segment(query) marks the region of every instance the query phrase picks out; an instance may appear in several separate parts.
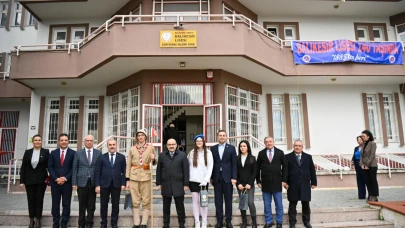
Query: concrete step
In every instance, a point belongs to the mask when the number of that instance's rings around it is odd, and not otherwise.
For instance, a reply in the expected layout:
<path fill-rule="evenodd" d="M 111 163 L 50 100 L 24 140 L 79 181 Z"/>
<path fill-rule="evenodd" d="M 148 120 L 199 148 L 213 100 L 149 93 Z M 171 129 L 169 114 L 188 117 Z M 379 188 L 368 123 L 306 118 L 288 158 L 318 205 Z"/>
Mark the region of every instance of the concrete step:
<path fill-rule="evenodd" d="M 311 222 L 314 227 L 385 227 L 394 227 L 392 223 L 378 220 L 379 209 L 365 208 L 332 208 L 328 209 L 322 208 L 312 209 Z M 0 226 L 25 226 L 29 223 L 28 212 L 26 211 L 13 211 L 0 211 Z M 120 210 L 119 227 L 131 227 L 133 223 L 131 211 L 124 211 L 120 205 Z M 155 205 L 154 227 L 163 227 L 162 209 L 161 206 Z M 208 220 L 209 226 L 213 227 L 216 223 L 215 210 L 211 205 L 209 208 Z M 52 217 L 49 211 L 44 211 L 42 223 L 45 226 L 52 226 Z M 194 219 L 191 210 L 186 210 L 186 227 L 193 227 Z M 234 209 L 232 222 L 235 227 L 241 223 L 240 212 Z M 76 226 L 78 219 L 78 211 L 72 211 L 69 223 L 70 226 Z M 178 227 L 177 218 L 173 204 L 172 206 L 171 222 L 170 227 Z M 264 226 L 264 218 L 263 211 L 257 211 L 257 221 L 259 226 Z M 97 227 L 100 222 L 99 211 L 99 206 L 97 203 L 97 209 L 95 215 L 95 227 Z M 288 220 L 287 210 L 284 210 L 283 224 L 287 228 Z M 297 216 L 298 222 L 297 227 L 303 227 L 300 219 L 302 215 L 300 209 Z M 250 216 L 248 216 L 248 224 L 251 224 Z"/>

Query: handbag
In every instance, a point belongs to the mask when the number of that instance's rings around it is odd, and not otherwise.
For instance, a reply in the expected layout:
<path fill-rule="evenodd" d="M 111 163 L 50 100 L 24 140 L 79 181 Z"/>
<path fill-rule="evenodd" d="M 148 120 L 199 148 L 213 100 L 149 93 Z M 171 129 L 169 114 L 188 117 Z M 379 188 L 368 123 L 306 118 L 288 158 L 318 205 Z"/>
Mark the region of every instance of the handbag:
<path fill-rule="evenodd" d="M 246 194 L 248 190 L 246 189 L 243 191 L 242 191 L 239 197 L 239 209 L 242 210 L 248 210 L 248 194 Z"/>
<path fill-rule="evenodd" d="M 51 186 L 50 182 L 51 180 L 50 175 L 48 175 L 48 176 L 45 181 L 45 182 L 47 186 Z"/>
<path fill-rule="evenodd" d="M 131 193 L 127 193 L 125 196 L 124 209 L 124 210 L 128 210 L 132 209 L 132 200 Z"/>
<path fill-rule="evenodd" d="M 208 191 L 206 188 L 204 191 L 204 186 L 202 186 L 200 192 L 200 207 L 208 207 Z"/>

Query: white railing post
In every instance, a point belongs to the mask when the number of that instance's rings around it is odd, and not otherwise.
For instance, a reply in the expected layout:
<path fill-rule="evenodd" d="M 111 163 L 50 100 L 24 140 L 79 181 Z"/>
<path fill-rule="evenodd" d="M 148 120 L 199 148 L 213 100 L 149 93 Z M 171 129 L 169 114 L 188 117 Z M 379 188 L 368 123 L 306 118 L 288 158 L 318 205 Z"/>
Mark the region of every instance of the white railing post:
<path fill-rule="evenodd" d="M 122 27 L 126 26 L 125 25 L 125 15 L 123 15 L 122 18 Z"/>
<path fill-rule="evenodd" d="M 17 46 L 17 56 L 19 56 L 19 53 L 21 46 Z"/>
<path fill-rule="evenodd" d="M 235 14 L 232 14 L 232 17 L 233 27 L 235 27 Z"/>
<path fill-rule="evenodd" d="M 388 153 L 385 153 L 387 157 L 388 169 L 388 173 L 390 180 L 391 178 L 391 170 L 390 159 Z"/>
<path fill-rule="evenodd" d="M 80 51 L 80 45 L 84 40 L 83 38 L 83 40 L 76 44 L 78 45 L 77 50 L 79 53 Z"/>
<path fill-rule="evenodd" d="M 340 154 L 338 154 L 339 160 L 340 170 L 339 168 L 340 172 L 340 177 L 342 181 L 343 178 L 343 168 Z"/>
<path fill-rule="evenodd" d="M 14 169 L 13 182 L 14 186 L 16 182 L 17 165 L 17 160 L 14 160 Z"/>
<path fill-rule="evenodd" d="M 252 30 L 252 21 L 249 17 L 249 30 Z"/>
<path fill-rule="evenodd" d="M 175 23 L 177 23 L 176 26 L 180 26 L 180 15 L 177 15 L 177 20 L 176 18 L 177 22 Z"/>
<path fill-rule="evenodd" d="M 68 48 L 68 54 L 71 54 L 71 43 L 69 43 Z"/>
<path fill-rule="evenodd" d="M 108 33 L 110 30 L 108 28 L 110 20 L 107 20 L 106 23 L 106 27 L 105 29 Z"/>
<path fill-rule="evenodd" d="M 11 176 L 11 169 L 13 160 L 11 159 L 9 162 L 9 167 L 7 181 L 8 179 L 7 188 L 7 193 L 10 194 L 10 190 Z"/>

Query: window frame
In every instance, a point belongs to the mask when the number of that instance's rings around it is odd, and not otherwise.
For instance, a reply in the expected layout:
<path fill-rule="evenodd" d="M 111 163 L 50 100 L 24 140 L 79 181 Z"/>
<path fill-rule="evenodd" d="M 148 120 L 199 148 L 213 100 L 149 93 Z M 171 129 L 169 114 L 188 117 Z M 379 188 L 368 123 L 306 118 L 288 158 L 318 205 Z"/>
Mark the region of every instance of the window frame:
<path fill-rule="evenodd" d="M 78 97 L 71 97 L 66 99 L 65 103 L 64 120 L 63 132 L 65 132 L 69 137 L 69 145 L 72 147 L 77 148 L 77 145 L 80 138 L 79 133 L 78 135 L 79 131 L 80 107 L 80 98 Z M 72 122 L 70 119 L 70 114 L 77 114 L 77 119 L 75 127 L 75 129 L 70 129 Z M 72 101 L 77 102 L 77 104 L 72 104 L 73 106 L 77 106 L 77 108 L 70 108 L 71 104 L 69 103 Z M 76 139 L 74 139 L 73 135 L 76 135 Z M 75 133 L 71 133 L 71 131 L 75 131 Z"/>
<path fill-rule="evenodd" d="M 83 139 L 88 135 L 93 135 L 94 139 L 94 143 L 97 144 L 99 141 L 98 133 L 99 127 L 99 112 L 100 102 L 98 97 L 86 97 L 85 100 L 84 108 L 84 112 L 83 135 Z M 96 122 L 92 124 L 98 129 L 94 130 L 93 128 L 94 133 L 90 132 L 89 127 L 89 123 L 93 121 Z M 94 117 L 93 118 L 93 120 L 89 120 L 92 119 L 88 116 L 91 114 L 94 116 L 97 116 L 97 121 L 94 121 Z M 97 101 L 97 104 L 93 104 L 89 103 L 92 101 Z M 97 106 L 96 108 L 91 108 L 92 105 Z"/>
<path fill-rule="evenodd" d="M 300 40 L 299 22 L 276 22 L 264 21 L 263 23 L 263 27 L 267 29 L 268 28 L 272 28 L 276 27 L 278 35 L 276 36 L 278 37 L 282 40 L 286 40 L 290 41 L 295 40 Z M 289 29 L 287 28 L 292 28 L 293 30 L 293 38 L 295 39 L 290 39 L 286 38 L 286 29 Z"/>
<path fill-rule="evenodd" d="M 209 0 L 181 1 L 175 1 L 155 0 L 153 4 L 153 15 L 160 15 L 163 17 L 155 17 L 154 16 L 153 21 L 174 21 L 172 20 L 167 20 L 167 17 L 174 17 L 169 15 L 188 14 L 193 14 L 193 13 L 201 15 L 207 15 L 206 17 L 204 16 L 199 16 L 196 21 L 207 21 L 211 19 L 207 16 L 210 14 L 210 2 Z M 199 11 L 186 11 L 166 12 L 164 10 L 164 5 L 167 4 L 199 4 Z M 207 4 L 207 10 L 203 10 L 203 4 Z M 182 21 L 185 19 L 182 17 L 180 17 L 180 21 Z M 159 5 L 160 10 L 157 10 L 157 6 Z"/>
<path fill-rule="evenodd" d="M 272 100 L 273 128 L 273 135 L 275 143 L 282 145 L 286 145 L 287 144 L 286 125 L 285 105 L 284 99 L 284 95 L 282 94 L 276 94 L 272 95 Z M 276 133 L 275 112 L 276 111 L 280 112 L 280 123 L 281 137 L 276 137 Z M 277 106 L 275 104 L 275 99 L 278 99 Z"/>
<path fill-rule="evenodd" d="M 62 30 L 66 29 L 66 39 L 65 43 L 60 45 L 65 47 L 65 50 L 69 46 L 65 44 L 71 43 L 71 41 L 72 33 L 73 29 L 80 28 L 84 27 L 85 29 L 84 38 L 86 38 L 88 36 L 89 32 L 89 24 L 54 24 L 49 26 L 49 31 L 48 44 L 55 44 L 54 41 L 54 31 L 57 30 Z M 56 46 L 51 46 L 53 47 L 49 47 L 49 49 L 56 49 Z"/>
<path fill-rule="evenodd" d="M 60 116 L 59 114 L 61 102 L 60 103 L 60 98 L 47 98 L 46 105 L 46 118 L 44 130 L 45 130 L 43 139 L 44 137 L 43 144 L 44 142 L 44 147 L 56 148 L 58 143 L 58 132 Z M 56 127 L 52 130 L 56 130 L 56 139 L 51 141 L 55 141 L 55 143 L 50 143 L 49 140 L 50 142 L 49 136 L 50 130 L 51 124 L 50 126 L 51 121 L 50 120 L 51 114 L 57 114 L 58 120 L 56 123 Z M 52 103 L 52 101 L 58 101 L 58 109 L 51 109 Z"/>
<path fill-rule="evenodd" d="M 396 112 L 396 106 L 393 94 L 383 94 L 383 103 L 384 115 L 386 122 L 387 136 L 388 142 L 396 143 L 399 142 L 399 136 L 397 126 L 398 126 Z M 389 113 L 390 117 L 388 120 L 386 115 L 387 115 L 386 111 L 390 111 Z M 388 132 L 391 131 L 391 133 Z"/>
<path fill-rule="evenodd" d="M 355 22 L 354 25 L 355 39 L 358 41 L 389 41 L 388 36 L 388 32 L 386 23 L 361 23 Z M 368 40 L 360 40 L 358 36 L 358 29 L 360 28 L 366 28 Z M 382 38 L 382 40 L 375 40 L 374 37 L 374 33 L 373 35 L 374 28 L 381 28 L 383 34 L 381 34 Z"/>
<path fill-rule="evenodd" d="M 8 11 L 8 2 L 6 1 L 0 1 L 0 27 L 6 27 L 7 23 Z M 5 15 L 4 17 L 2 16 Z M 4 22 L 3 20 L 4 18 Z"/>
<path fill-rule="evenodd" d="M 23 15 L 22 17 L 22 13 L 23 9 L 22 11 L 23 6 L 19 2 L 15 2 L 14 4 L 13 19 L 13 26 L 20 26 L 22 23 Z M 17 25 L 17 21 L 19 18 L 19 22 Z"/>

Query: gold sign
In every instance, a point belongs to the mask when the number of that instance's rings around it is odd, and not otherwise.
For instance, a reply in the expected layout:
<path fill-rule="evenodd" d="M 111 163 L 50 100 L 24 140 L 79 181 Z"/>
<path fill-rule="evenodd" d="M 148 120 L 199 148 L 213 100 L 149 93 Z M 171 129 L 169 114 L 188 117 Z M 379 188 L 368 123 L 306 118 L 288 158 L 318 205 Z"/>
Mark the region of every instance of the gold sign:
<path fill-rule="evenodd" d="M 160 47 L 163 48 L 193 48 L 197 47 L 197 31 L 195 30 L 169 30 L 165 31 L 160 31 Z"/>

